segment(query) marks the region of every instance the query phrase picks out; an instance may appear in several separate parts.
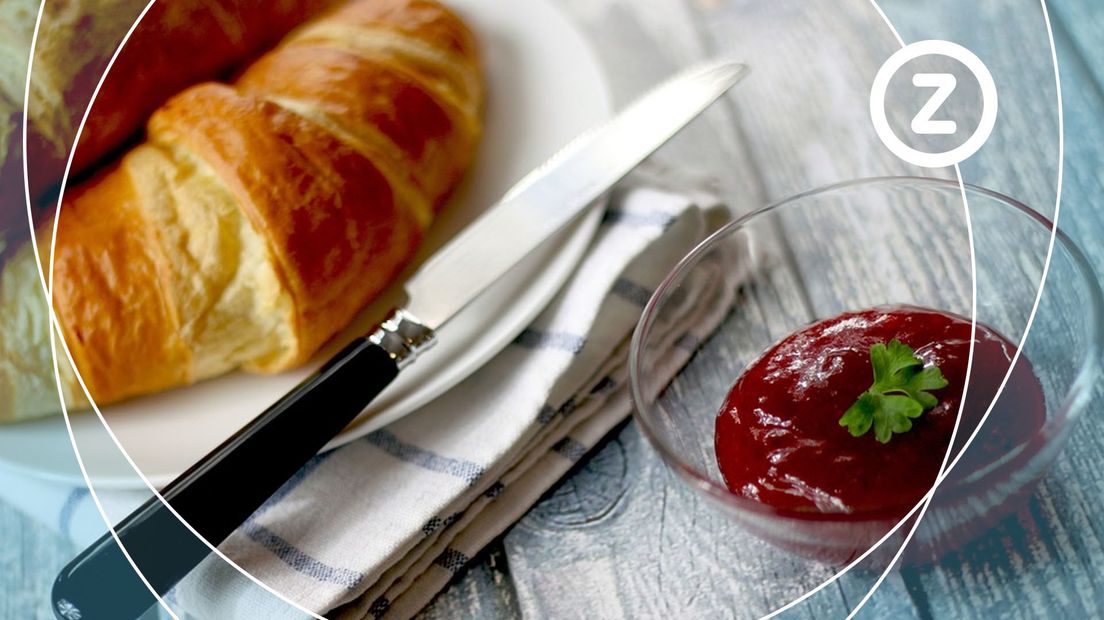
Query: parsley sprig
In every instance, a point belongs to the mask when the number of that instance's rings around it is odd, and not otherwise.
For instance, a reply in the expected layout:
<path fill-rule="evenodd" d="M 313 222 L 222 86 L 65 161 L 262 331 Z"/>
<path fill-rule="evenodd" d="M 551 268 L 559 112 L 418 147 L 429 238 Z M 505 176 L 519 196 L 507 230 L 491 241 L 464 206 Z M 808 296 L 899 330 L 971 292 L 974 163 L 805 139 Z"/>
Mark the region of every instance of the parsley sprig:
<path fill-rule="evenodd" d="M 912 420 L 936 405 L 939 400 L 928 391 L 946 387 L 948 383 L 937 366 L 924 367 L 923 360 L 917 357 L 913 349 L 894 338 L 888 344 L 878 343 L 871 346 L 870 355 L 874 378 L 874 382 L 840 418 L 839 424 L 848 428 L 851 434 L 856 437 L 864 435 L 873 426 L 876 439 L 882 443 L 888 443 L 893 435 L 909 431 L 912 427 Z"/>

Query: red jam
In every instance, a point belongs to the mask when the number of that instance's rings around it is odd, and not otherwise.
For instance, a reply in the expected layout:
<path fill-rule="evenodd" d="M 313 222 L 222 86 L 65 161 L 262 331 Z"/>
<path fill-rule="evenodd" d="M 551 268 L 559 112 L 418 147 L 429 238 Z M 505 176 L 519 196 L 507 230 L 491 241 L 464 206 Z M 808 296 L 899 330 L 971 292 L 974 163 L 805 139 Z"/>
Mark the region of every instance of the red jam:
<path fill-rule="evenodd" d="M 732 493 L 781 509 L 806 512 L 904 514 L 929 490 L 936 477 L 949 444 L 965 385 L 971 326 L 968 318 L 916 307 L 894 306 L 847 313 L 815 323 L 785 338 L 749 366 L 734 385 L 716 421 L 716 453 L 723 478 Z M 838 420 L 873 381 L 869 347 L 896 339 L 911 347 L 926 365 L 937 365 L 950 385 L 932 392 L 940 401 L 914 421 L 911 431 L 894 435 L 886 445 L 877 441 L 872 431 L 855 438 Z M 977 441 L 984 442 L 970 452 L 991 460 L 1034 436 L 1046 418 L 1043 391 L 1027 360 L 1021 357 L 1002 397 Z M 958 441 L 964 441 L 984 414 L 1011 363 L 1016 346 L 991 329 L 977 325 L 974 367 Z"/>

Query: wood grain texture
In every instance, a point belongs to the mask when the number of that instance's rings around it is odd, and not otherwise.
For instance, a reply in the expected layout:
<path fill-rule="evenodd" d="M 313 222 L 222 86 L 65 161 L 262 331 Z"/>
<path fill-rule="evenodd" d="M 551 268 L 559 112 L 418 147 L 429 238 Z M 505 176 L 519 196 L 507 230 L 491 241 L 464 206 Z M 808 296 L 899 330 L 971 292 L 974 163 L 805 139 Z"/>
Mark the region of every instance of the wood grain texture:
<path fill-rule="evenodd" d="M 699 185 L 723 196 L 740 212 L 803 189 L 858 176 L 919 172 L 893 159 L 870 132 L 863 99 L 879 62 L 897 46 L 866 0 L 839 2 L 726 0 L 558 0 L 589 36 L 603 63 L 618 105 L 622 105 L 660 78 L 693 61 L 721 51 L 731 52 L 755 66 L 747 82 L 653 158 L 660 166 L 700 176 Z M 569 478 L 422 613 L 424 618 L 605 617 L 748 617 L 797 592 L 795 572 L 815 583 L 826 568 L 775 555 L 765 544 L 747 537 L 704 501 L 688 493 L 631 423 Z M 860 618 L 1093 618 L 1104 614 L 1104 511 L 1104 414 L 1100 389 L 1048 478 L 1028 504 L 942 566 L 908 568 L 892 573 L 862 612 Z M 1103 6 L 1093 0 L 1051 1 L 1066 103 L 1067 153 L 1061 225 L 1083 244 L 1098 270 L 1104 272 L 1104 217 L 1099 198 L 1104 192 L 1104 143 L 1101 51 L 1104 47 Z M 0 506 L 0 531 L 19 537 L 0 540 L 0 592 L 27 592 L 21 600 L 0 595 L 0 619 L 29 617 L 25 611 L 39 605 L 52 574 L 38 560 L 55 556 L 58 566 L 73 552 L 64 543 Z M 1005 148 L 1017 141 L 1032 155 L 965 169 L 967 177 L 1045 206 L 1047 181 L 1057 172 L 1038 156 L 1053 147 L 1046 129 L 1024 136 L 1010 134 L 994 144 Z M 1000 13 L 1001 2 L 974 3 L 986 21 L 969 43 L 1003 36 L 1014 44 L 979 48 L 987 63 L 1007 61 L 1022 40 L 1036 46 L 1034 26 Z M 784 616 L 798 618 L 841 618 L 861 599 L 877 574 L 858 570 Z M 769 287 L 756 293 L 764 302 L 761 318 L 783 323 L 810 314 L 816 299 L 787 297 Z M 918 25 L 905 39 L 919 38 L 924 20 L 941 20 L 934 5 L 882 0 L 893 19 Z M 786 222 L 798 264 L 818 256 L 808 222 Z M 1038 99 L 1028 97 L 1002 111 L 1019 119 L 1046 114 Z M 833 278 L 842 293 L 855 266 L 839 265 Z M 697 378 L 715 384 L 726 376 Z M 1022 81 L 1047 83 L 1047 76 Z"/>
<path fill-rule="evenodd" d="M 980 151 L 961 165 L 964 180 L 1013 196 L 1049 216 L 1053 214 L 1057 179 L 1058 125 L 1055 85 L 1049 41 L 1039 0 L 986 0 L 964 4 L 953 0 L 936 0 L 920 3 L 903 0 L 883 0 L 879 3 L 906 43 L 927 39 L 942 39 L 959 43 L 978 55 L 992 74 L 998 88 L 999 112 L 994 131 Z M 961 89 L 967 93 L 974 78 L 964 68 L 955 72 Z M 971 96 L 970 105 L 975 106 L 976 96 Z"/>
<path fill-rule="evenodd" d="M 1099 617 L 1104 611 L 1104 586 L 1099 577 L 1104 571 L 1104 516 L 1101 512 L 1104 479 L 1101 447 L 1104 443 L 1104 420 L 1101 416 L 1101 392 L 1098 387 L 1092 404 L 1082 417 L 1068 445 L 1028 507 L 1004 522 L 989 536 L 939 568 L 915 571 L 912 577 L 924 591 L 932 617 L 960 617 L 970 610 L 980 614 L 1004 617 L 1046 617 L 1065 618 Z M 1104 135 L 1098 123 L 1104 112 L 1098 72 L 1101 46 L 1091 46 L 1100 31 L 1100 22 L 1091 20 L 1090 13 L 1099 13 L 1099 5 L 1085 1 L 1050 2 L 1061 69 L 1066 123 L 1065 179 L 1059 224 L 1077 239 L 1099 271 L 1104 264 L 1104 249 L 1099 242 L 1104 223 L 1098 206 L 1102 185 L 1099 169 L 1104 158 Z M 1049 333 L 1033 332 L 1031 338 L 1050 338 Z M 1084 50 L 1094 50 L 1096 58 L 1083 56 Z"/>
<path fill-rule="evenodd" d="M 792 3 L 719 3 L 692 5 L 680 2 L 565 3 L 600 46 L 599 55 L 616 66 L 616 75 L 659 79 L 670 66 L 726 52 L 753 65 L 753 73 L 713 116 L 702 121 L 710 127 L 708 139 L 697 142 L 697 153 L 677 164 L 709 176 L 752 176 L 751 180 L 717 188 L 738 212 L 748 210 L 748 197 L 740 187 L 761 187 L 756 207 L 789 193 L 848 178 L 910 171 L 876 145 L 874 132 L 852 132 L 848 128 L 867 127 L 864 95 L 879 61 L 874 52 L 860 50 L 860 68 L 851 72 L 854 51 L 840 37 L 858 40 L 858 34 L 880 26 L 888 51 L 895 43 L 865 2 L 831 7 Z M 631 426 L 580 473 L 531 514 L 505 539 L 522 610 L 531 617 L 661 617 L 666 615 L 755 617 L 786 602 L 832 573 L 830 568 L 783 554 L 743 532 L 707 502 L 688 494 Z M 807 301 L 786 279 L 786 265 L 781 266 L 779 279 L 757 282 L 753 291 L 755 316 L 745 317 L 776 339 L 812 317 Z M 806 617 L 842 617 L 876 575 L 864 574 L 842 580 L 798 613 Z M 687 372 L 685 392 L 726 389 L 739 369 L 713 368 L 696 377 Z M 908 596 L 878 600 L 875 608 L 901 618 L 916 615 Z M 717 339 L 709 345 L 734 360 L 747 359 L 746 343 Z M 623 458 L 628 468 L 616 502 L 610 508 L 596 495 L 610 495 Z M 896 575 L 886 587 L 891 591 L 906 591 Z M 841 144 L 857 158 L 833 158 Z M 816 228 L 814 222 L 795 222 L 807 232 Z M 809 106 L 809 100 L 828 100 L 828 106 Z M 844 66 L 842 75 L 827 69 Z M 794 234 L 788 225 L 781 234 Z"/>
<path fill-rule="evenodd" d="M 593 458 L 575 477 L 529 514 L 505 539 L 522 610 L 527 617 L 706 617 L 724 610 L 737 617 L 750 617 L 767 611 L 781 597 L 796 595 L 831 573 L 827 567 L 782 557 L 766 544 L 750 538 L 730 522 L 727 516 L 694 495 L 660 463 L 633 424 Z M 829 616 L 840 615 L 844 606 L 837 600 L 824 605 Z M 764 587 L 764 574 L 774 570 L 775 588 Z M 592 489 L 601 489 L 604 495 L 595 498 Z M 791 572 L 801 575 L 801 580 L 788 579 Z"/>
<path fill-rule="evenodd" d="M 1102 573 L 1100 496 L 1102 490 L 1100 405 L 1095 403 L 1086 413 L 1071 441 L 1027 508 L 1002 522 L 991 534 L 935 567 L 905 570 L 906 578 L 919 596 L 926 614 L 935 617 L 960 617 L 969 613 L 1003 617 L 1094 617 L 1101 614 L 1104 588 L 1095 577 Z M 990 64 L 1014 64 L 1026 77 L 1009 85 L 1036 92 L 1012 92 L 1010 99 L 1030 100 L 1031 105 L 1001 112 L 1020 124 L 1015 133 L 1035 147 L 995 143 L 1006 152 L 1004 165 L 981 170 L 983 182 L 1009 191 L 1018 185 L 1045 189 L 1045 178 L 1056 174 L 1056 163 L 1039 160 L 1056 147 L 1045 136 L 1055 131 L 1053 113 L 1042 106 L 1054 95 L 1043 68 L 1050 62 L 1038 3 L 998 3 L 999 15 L 990 3 L 979 3 L 981 13 L 989 18 L 973 39 L 989 42 L 978 53 L 988 53 Z M 1090 208 L 1100 191 L 1101 134 L 1097 120 L 1103 115 L 1098 78 L 1088 69 L 1096 65 L 1079 54 L 1086 48 L 1074 32 L 1085 31 L 1084 40 L 1091 40 L 1100 23 L 1088 20 L 1089 2 L 1052 2 L 1056 42 L 1061 65 L 1066 116 L 1066 172 L 1060 224 L 1080 240 L 1098 267 L 1103 263 L 1098 240 L 1103 224 L 1098 209 Z M 1045 213 L 1049 211 L 1045 192 L 1027 200 Z M 1053 338 L 1058 335 L 1038 326 L 1031 339 Z M 958 40 L 965 37 L 959 24 Z"/>
<path fill-rule="evenodd" d="M 500 541 L 496 542 L 479 557 L 475 558 L 463 574 L 418 615 L 419 620 L 450 620 L 456 618 L 508 620 L 521 617 L 515 592 L 510 581 L 510 575 L 505 552 Z"/>
<path fill-rule="evenodd" d="M 1047 2 L 1056 33 L 1060 40 L 1059 57 L 1064 72 L 1067 62 L 1080 63 L 1089 62 L 1075 71 L 1088 72 L 1075 80 L 1083 86 L 1099 90 L 1104 84 L 1104 65 L 1101 61 L 1101 55 L 1104 48 L 1104 4 L 1090 0 L 1052 0 Z M 1075 105 L 1072 109 L 1075 116 L 1080 116 L 1080 112 Z"/>
<path fill-rule="evenodd" d="M 680 58 L 724 49 L 746 54 L 755 72 L 730 100 L 727 119 L 736 120 L 738 128 L 718 126 L 714 136 L 734 135 L 742 158 L 750 161 L 765 199 L 824 183 L 862 175 L 912 172 L 855 127 L 867 127 L 862 101 L 845 102 L 848 93 L 860 99 L 881 59 L 896 47 L 891 41 L 880 47 L 868 34 L 885 27 L 855 5 L 825 15 L 806 2 L 800 7 L 765 2 L 692 2 L 649 3 L 646 9 L 619 2 L 589 3 L 585 10 L 566 2 L 601 41 L 600 52 L 617 58 L 619 76 L 644 71 L 633 67 L 665 66 L 650 56 L 663 52 Z M 583 472 L 522 522 L 505 540 L 523 610 L 529 615 L 568 615 L 586 610 L 595 616 L 644 616 L 706 610 L 721 617 L 747 615 L 756 605 L 750 590 L 768 591 L 770 583 L 743 584 L 734 578 L 721 582 L 716 576 L 734 568 L 711 566 L 699 558 L 717 557 L 713 549 L 728 532 L 725 524 L 709 520 L 708 507 L 680 503 L 678 483 L 648 453 L 637 456 L 625 447 L 641 444 L 633 426 L 594 459 L 616 463 L 609 451 L 622 451 L 633 470 L 615 507 L 587 519 L 587 506 L 604 504 L 579 489 L 608 489 L 611 473 L 601 464 Z M 1049 612 L 1065 618 L 1097 612 L 1100 589 L 1089 576 L 1100 573 L 1099 522 L 1092 493 L 1101 489 L 1097 430 L 1079 433 L 1035 499 L 944 568 L 908 569 L 893 573 L 864 610 L 861 617 L 959 618 L 987 612 L 1005 617 L 1033 617 Z M 996 138 L 994 152 L 1021 147 L 1033 156 L 990 160 L 965 173 L 968 178 L 1023 197 L 1044 210 L 1053 196 L 1055 165 L 1044 158 L 1054 150 L 1056 122 L 1044 92 L 1053 76 L 1029 73 L 1021 78 L 1028 85 L 1042 84 L 1042 96 L 1017 99 L 1004 113 L 1020 121 L 1042 117 L 1040 130 L 1024 132 L 1022 125 Z M 875 575 L 859 572 L 833 585 L 789 615 L 801 617 L 840 617 L 862 597 Z M 1039 35 L 1030 23 L 1009 19 L 984 2 L 981 37 Z M 662 50 L 636 47 L 637 58 L 622 49 L 632 38 L 665 42 Z M 853 32 L 853 40 L 840 44 L 835 62 L 826 33 Z M 557 521 L 575 523 L 566 533 L 540 515 L 553 503 Z M 797 261 L 816 259 L 810 244 L 795 243 Z M 847 144 L 854 158 L 842 159 L 828 155 L 836 144 Z M 725 166 L 705 157 L 682 162 L 712 169 Z M 1008 61 L 1009 44 L 982 50 Z M 687 524 L 702 525 L 714 536 L 695 538 Z M 800 238 L 800 223 L 791 223 L 786 232 Z M 1081 162 L 1100 162 L 1100 153 L 1088 153 Z M 1088 231 L 1104 230 L 1099 220 L 1086 224 Z M 1100 179 L 1077 182 L 1096 190 Z M 840 76 L 841 66 L 857 68 L 854 74 Z M 702 592 L 687 585 L 705 583 L 712 590 Z"/>

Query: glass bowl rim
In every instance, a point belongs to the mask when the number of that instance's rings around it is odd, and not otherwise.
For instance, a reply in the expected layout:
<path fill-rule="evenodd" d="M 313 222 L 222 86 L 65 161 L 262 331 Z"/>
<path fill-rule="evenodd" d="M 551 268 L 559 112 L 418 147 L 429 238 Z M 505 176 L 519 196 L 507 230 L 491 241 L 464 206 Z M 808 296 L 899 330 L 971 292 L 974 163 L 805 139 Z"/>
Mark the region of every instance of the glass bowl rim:
<path fill-rule="evenodd" d="M 1054 246 L 1049 249 L 1051 261 L 1055 249 L 1059 244 L 1074 264 L 1088 293 L 1090 309 L 1087 352 L 1077 362 L 1078 371 L 1055 410 L 1059 415 L 1045 423 L 1041 433 L 1058 420 L 1075 420 L 1087 401 L 1099 370 L 1101 353 L 1104 349 L 1104 293 L 1092 265 L 1077 244 L 1048 218 L 1020 201 L 985 187 L 949 179 L 915 176 L 880 176 L 855 179 L 822 186 L 800 192 L 746 213 L 721 227 L 699 243 L 677 263 L 652 294 L 643 310 L 632 335 L 629 353 L 629 378 L 634 417 L 648 440 L 668 465 L 686 481 L 727 507 L 774 517 L 785 517 L 806 521 L 849 522 L 900 519 L 899 511 L 851 513 L 825 513 L 778 508 L 734 494 L 685 461 L 676 450 L 668 446 L 646 415 L 642 413 L 646 400 L 641 392 L 639 359 L 643 352 L 643 343 L 659 301 L 697 260 L 720 239 L 743 227 L 749 222 L 792 203 L 812 197 L 851 189 L 884 185 L 911 184 L 981 195 L 1005 204 L 1019 211 L 1054 233 Z"/>

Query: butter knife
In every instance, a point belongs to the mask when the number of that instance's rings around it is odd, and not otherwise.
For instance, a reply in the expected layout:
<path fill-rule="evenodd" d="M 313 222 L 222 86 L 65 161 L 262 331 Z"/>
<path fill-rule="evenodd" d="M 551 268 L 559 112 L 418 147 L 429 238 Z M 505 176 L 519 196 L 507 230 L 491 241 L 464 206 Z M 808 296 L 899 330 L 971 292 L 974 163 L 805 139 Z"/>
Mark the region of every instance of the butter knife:
<path fill-rule="evenodd" d="M 726 61 L 714 61 L 688 70 L 663 83 L 607 123 L 578 137 L 546 163 L 526 176 L 494 205 L 425 263 L 405 285 L 406 302 L 372 332 L 353 341 L 315 373 L 171 483 L 158 496 L 151 499 L 77 557 L 60 574 L 53 587 L 53 609 L 60 620 L 124 620 L 139 617 L 177 583 L 249 517 L 331 439 L 340 433 L 402 370 L 433 345 L 437 330 L 542 242 L 572 222 L 611 187 L 742 78 L 747 67 Z"/>

